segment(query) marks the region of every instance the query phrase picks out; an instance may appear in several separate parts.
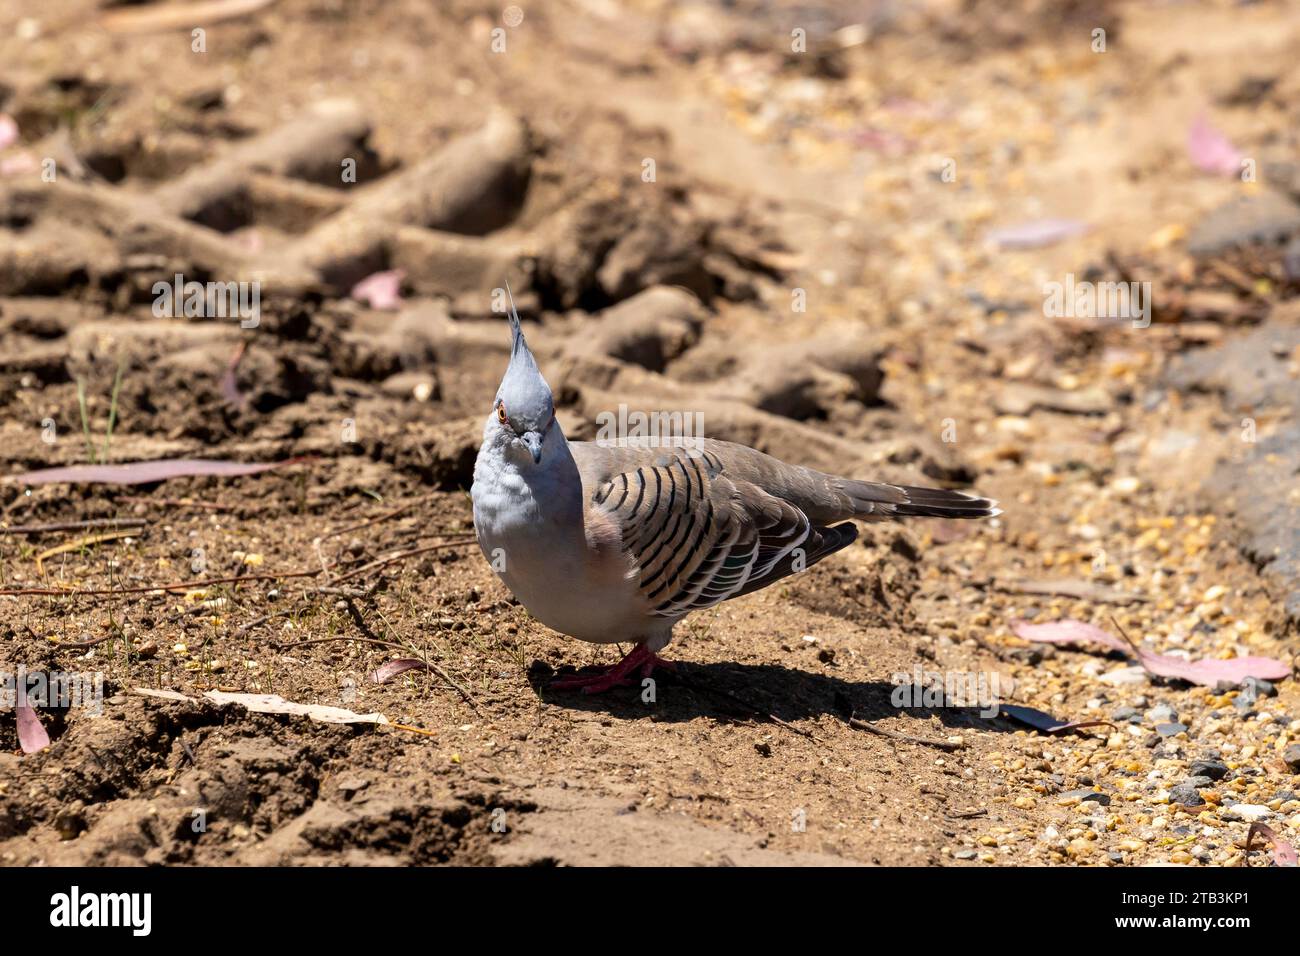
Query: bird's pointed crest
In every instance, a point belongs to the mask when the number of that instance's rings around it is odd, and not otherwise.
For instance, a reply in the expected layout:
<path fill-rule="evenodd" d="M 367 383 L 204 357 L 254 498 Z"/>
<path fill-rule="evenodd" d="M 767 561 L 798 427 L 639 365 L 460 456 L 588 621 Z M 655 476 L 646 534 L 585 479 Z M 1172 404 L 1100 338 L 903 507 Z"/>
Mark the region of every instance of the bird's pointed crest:
<path fill-rule="evenodd" d="M 512 334 L 512 353 L 516 351 L 522 346 L 526 349 L 520 318 L 514 303 L 512 292 L 507 278 L 505 285 L 509 301 L 509 308 L 508 317 Z"/>
<path fill-rule="evenodd" d="M 505 287 L 509 298 L 509 311 L 508 315 L 512 337 L 511 357 L 498 393 L 498 398 L 504 401 L 512 419 L 533 427 L 545 426 L 553 414 L 553 404 L 551 391 L 540 371 L 523 335 L 520 318 L 514 303 L 508 280 Z"/>

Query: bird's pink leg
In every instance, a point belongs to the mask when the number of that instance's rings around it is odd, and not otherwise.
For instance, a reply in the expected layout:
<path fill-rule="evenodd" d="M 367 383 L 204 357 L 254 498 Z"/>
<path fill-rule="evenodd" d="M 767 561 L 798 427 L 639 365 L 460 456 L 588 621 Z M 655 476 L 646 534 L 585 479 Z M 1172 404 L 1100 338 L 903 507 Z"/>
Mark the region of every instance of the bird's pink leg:
<path fill-rule="evenodd" d="M 618 663 L 597 674 L 564 678 L 551 682 L 550 689 L 558 690 L 581 689 L 583 693 L 590 694 L 602 693 L 618 686 L 626 686 L 632 683 L 632 675 L 639 669 L 642 678 L 649 677 L 657 666 L 672 671 L 676 671 L 676 663 L 661 658 L 643 644 L 639 644 Z"/>

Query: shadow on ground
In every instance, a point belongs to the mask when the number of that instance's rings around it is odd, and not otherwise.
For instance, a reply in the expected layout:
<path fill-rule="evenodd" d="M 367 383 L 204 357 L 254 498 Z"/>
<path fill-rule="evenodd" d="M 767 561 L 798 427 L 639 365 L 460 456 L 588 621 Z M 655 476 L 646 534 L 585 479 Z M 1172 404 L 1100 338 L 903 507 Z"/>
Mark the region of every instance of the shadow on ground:
<path fill-rule="evenodd" d="M 590 696 L 575 690 L 556 691 L 548 686 L 559 674 L 540 661 L 533 664 L 528 679 L 542 701 L 569 709 L 606 714 L 624 720 L 647 719 L 670 722 L 686 722 L 702 716 L 724 721 L 762 720 L 769 716 L 789 723 L 828 715 L 844 721 L 851 715 L 868 722 L 907 715 L 916 719 L 919 727 L 934 716 L 946 727 L 1010 732 L 1019 729 L 1006 720 L 983 717 L 978 707 L 909 707 L 902 710 L 891 701 L 896 685 L 882 681 L 856 682 L 771 664 L 714 663 L 700 664 L 678 662 L 678 671 L 656 674 L 655 703 L 643 703 L 641 683 Z M 906 733 L 905 725 L 891 728 Z"/>

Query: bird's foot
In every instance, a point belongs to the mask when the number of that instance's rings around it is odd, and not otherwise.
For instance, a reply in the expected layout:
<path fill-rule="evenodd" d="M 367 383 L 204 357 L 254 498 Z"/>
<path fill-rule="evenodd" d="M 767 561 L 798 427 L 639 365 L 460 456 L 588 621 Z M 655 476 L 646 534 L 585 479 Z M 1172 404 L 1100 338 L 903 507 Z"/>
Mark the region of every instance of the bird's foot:
<path fill-rule="evenodd" d="M 553 681 L 549 687 L 554 690 L 566 690 L 579 689 L 585 694 L 603 693 L 616 687 L 632 685 L 633 675 L 639 668 L 641 678 L 648 678 L 657 667 L 676 672 L 676 663 L 662 658 L 642 645 L 638 645 L 619 662 L 596 674 L 564 678 Z"/>

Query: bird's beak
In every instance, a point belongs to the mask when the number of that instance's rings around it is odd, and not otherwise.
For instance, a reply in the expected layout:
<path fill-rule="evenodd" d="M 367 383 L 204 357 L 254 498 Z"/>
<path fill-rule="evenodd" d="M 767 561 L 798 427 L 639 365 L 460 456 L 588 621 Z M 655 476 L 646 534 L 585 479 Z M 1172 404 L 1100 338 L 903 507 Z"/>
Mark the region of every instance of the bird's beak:
<path fill-rule="evenodd" d="M 544 438 L 541 432 L 533 431 L 527 431 L 520 438 L 531 453 L 535 463 L 540 463 L 542 456 L 542 449 Z"/>

